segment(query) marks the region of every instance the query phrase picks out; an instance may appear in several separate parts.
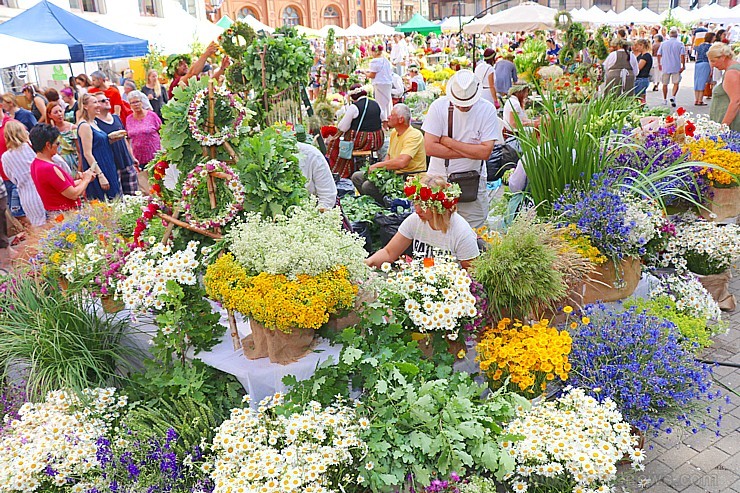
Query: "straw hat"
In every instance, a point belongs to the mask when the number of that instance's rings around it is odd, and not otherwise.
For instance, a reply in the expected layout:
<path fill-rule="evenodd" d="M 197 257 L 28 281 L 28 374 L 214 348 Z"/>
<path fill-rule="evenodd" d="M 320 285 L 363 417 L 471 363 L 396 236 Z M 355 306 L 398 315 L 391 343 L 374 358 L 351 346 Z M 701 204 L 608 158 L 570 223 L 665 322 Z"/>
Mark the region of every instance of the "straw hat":
<path fill-rule="evenodd" d="M 446 89 L 446 93 L 451 103 L 456 106 L 465 107 L 473 106 L 481 97 L 481 90 L 479 81 L 471 70 L 463 69 L 456 72 L 448 81 Z"/>

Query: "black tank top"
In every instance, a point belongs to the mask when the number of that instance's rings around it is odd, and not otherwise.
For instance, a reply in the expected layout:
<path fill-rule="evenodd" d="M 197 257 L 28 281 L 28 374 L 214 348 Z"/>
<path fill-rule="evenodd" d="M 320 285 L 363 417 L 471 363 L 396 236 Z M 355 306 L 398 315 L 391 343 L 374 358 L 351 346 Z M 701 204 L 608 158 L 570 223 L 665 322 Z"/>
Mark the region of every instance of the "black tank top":
<path fill-rule="evenodd" d="M 382 125 L 381 116 L 381 110 L 379 104 L 375 101 L 365 97 L 353 103 L 359 110 L 358 116 L 352 120 L 350 128 L 352 130 L 357 130 L 361 118 L 362 120 L 362 125 L 359 131 L 368 132 L 373 132 L 381 129 Z M 362 118 L 363 112 L 367 104 L 367 109 L 363 120 Z"/>

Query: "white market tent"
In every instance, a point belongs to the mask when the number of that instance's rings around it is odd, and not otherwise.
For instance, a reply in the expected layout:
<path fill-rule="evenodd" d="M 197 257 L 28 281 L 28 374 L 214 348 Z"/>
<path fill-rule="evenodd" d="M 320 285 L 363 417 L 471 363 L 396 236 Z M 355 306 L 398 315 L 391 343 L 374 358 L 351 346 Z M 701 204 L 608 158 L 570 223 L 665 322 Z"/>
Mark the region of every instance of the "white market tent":
<path fill-rule="evenodd" d="M 340 36 L 347 37 L 364 37 L 369 35 L 365 29 L 354 23 L 344 30 L 343 34 Z"/>
<path fill-rule="evenodd" d="M 728 10 L 730 11 L 728 13 L 725 17 L 721 17 L 713 19 L 713 22 L 723 24 L 727 26 L 728 25 L 736 23 L 740 23 L 740 5 Z"/>
<path fill-rule="evenodd" d="M 295 28 L 298 33 L 302 35 L 304 35 L 308 37 L 321 37 L 321 34 L 319 30 L 314 29 L 300 25 L 296 25 Z"/>
<path fill-rule="evenodd" d="M 587 10 L 583 8 L 573 9 L 570 12 L 572 18 L 574 22 L 587 23 L 591 23 L 590 19 L 589 21 Z"/>
<path fill-rule="evenodd" d="M 609 23 L 605 12 L 595 5 L 590 8 L 584 13 L 586 18 L 588 22 L 595 24 L 604 24 Z"/>
<path fill-rule="evenodd" d="M 37 64 L 57 60 L 70 60 L 71 58 L 68 46 L 63 44 L 42 43 L 0 34 L 0 68 L 10 67 L 15 65 L 24 64 Z"/>
<path fill-rule="evenodd" d="M 715 19 L 719 19 L 727 17 L 730 15 L 730 9 L 723 7 L 718 4 L 709 4 L 711 5 L 706 5 L 696 10 L 690 12 L 693 21 L 703 21 L 716 22 Z"/>
<path fill-rule="evenodd" d="M 379 21 L 377 21 L 365 30 L 368 36 L 390 36 L 396 33 L 394 28 L 383 23 Z"/>
<path fill-rule="evenodd" d="M 633 6 L 631 6 L 626 9 L 618 14 L 617 13 L 617 18 L 620 24 L 628 24 L 632 22 L 638 23 L 635 20 L 638 15 L 639 15 L 640 11 Z"/>
<path fill-rule="evenodd" d="M 621 23 L 621 20 L 618 15 L 614 10 L 610 9 L 604 14 L 604 17 L 607 24 L 611 24 L 615 25 Z"/>
<path fill-rule="evenodd" d="M 661 18 L 664 19 L 668 17 L 669 15 L 683 23 L 688 23 L 693 22 L 693 14 L 689 11 L 680 6 L 673 9 L 666 10 L 661 14 Z"/>
<path fill-rule="evenodd" d="M 461 25 L 466 25 L 474 16 L 452 16 L 443 20 L 440 25 L 442 31 L 459 31 Z"/>
<path fill-rule="evenodd" d="M 257 32 L 263 31 L 270 34 L 274 32 L 274 29 L 258 20 L 253 15 L 249 14 L 240 20 L 248 25 Z"/>
<path fill-rule="evenodd" d="M 487 16 L 481 19 L 483 28 L 482 32 L 492 32 L 531 31 L 543 29 L 553 29 L 555 25 L 555 17 L 557 10 L 532 2 L 525 2 L 519 5 L 509 8 L 492 15 L 487 20 Z M 466 25 L 463 30 L 469 34 L 475 34 L 478 27 L 476 26 L 469 28 L 478 22 Z"/>
<path fill-rule="evenodd" d="M 334 30 L 335 37 L 339 37 L 344 36 L 344 31 L 341 27 L 332 25 L 326 25 L 319 29 L 319 33 L 320 33 L 322 37 L 327 37 L 330 29 Z"/>
<path fill-rule="evenodd" d="M 634 22 L 637 24 L 659 24 L 661 20 L 661 16 L 648 8 L 644 8 L 639 11 Z"/>

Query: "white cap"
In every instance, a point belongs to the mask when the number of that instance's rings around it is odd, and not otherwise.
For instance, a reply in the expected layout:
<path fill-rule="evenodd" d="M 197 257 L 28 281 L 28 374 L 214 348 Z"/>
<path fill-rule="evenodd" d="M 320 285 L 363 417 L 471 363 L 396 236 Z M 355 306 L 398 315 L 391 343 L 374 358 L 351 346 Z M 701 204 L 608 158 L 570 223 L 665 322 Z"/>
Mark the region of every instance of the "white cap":
<path fill-rule="evenodd" d="M 446 93 L 451 103 L 456 106 L 465 107 L 469 107 L 475 104 L 481 97 L 481 83 L 471 70 L 461 69 L 454 74 L 449 80 L 446 87 Z"/>

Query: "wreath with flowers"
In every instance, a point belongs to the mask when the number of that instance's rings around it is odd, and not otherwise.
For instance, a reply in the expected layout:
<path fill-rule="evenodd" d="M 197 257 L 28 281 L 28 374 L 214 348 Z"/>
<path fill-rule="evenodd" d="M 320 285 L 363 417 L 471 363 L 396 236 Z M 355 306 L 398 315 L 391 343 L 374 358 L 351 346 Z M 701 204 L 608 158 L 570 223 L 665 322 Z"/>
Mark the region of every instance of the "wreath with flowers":
<path fill-rule="evenodd" d="M 187 117 L 189 129 L 194 139 L 204 146 L 217 146 L 238 135 L 242 124 L 247 114 L 247 109 L 229 90 L 222 86 L 217 86 L 213 88 L 215 98 L 214 121 L 215 133 L 211 134 L 205 133 L 201 128 L 206 122 L 207 112 L 202 112 L 208 100 L 208 88 L 202 89 L 196 93 L 189 105 Z M 236 110 L 236 116 L 233 115 Z"/>
<path fill-rule="evenodd" d="M 431 186 L 423 184 L 420 177 L 417 175 L 408 178 L 404 187 L 404 192 L 408 199 L 421 206 L 424 210 L 432 209 L 439 214 L 444 214 L 445 212 L 452 211 L 458 202 L 462 191 L 457 183 L 450 183 L 440 186 Z"/>
<path fill-rule="evenodd" d="M 255 30 L 245 22 L 237 21 L 232 26 L 225 30 L 223 34 L 219 37 L 219 43 L 226 54 L 234 60 L 241 60 L 247 47 L 250 46 L 256 37 Z"/>
<path fill-rule="evenodd" d="M 182 196 L 181 203 L 187 221 L 194 226 L 204 229 L 226 226 L 243 208 L 243 203 L 246 197 L 245 188 L 236 172 L 225 163 L 214 159 L 202 164 L 197 165 L 188 175 L 182 186 Z M 207 183 L 207 178 L 209 174 L 216 178 L 222 178 L 226 186 L 221 186 L 221 180 L 215 182 L 216 201 L 217 205 L 216 209 L 211 209 Z"/>

